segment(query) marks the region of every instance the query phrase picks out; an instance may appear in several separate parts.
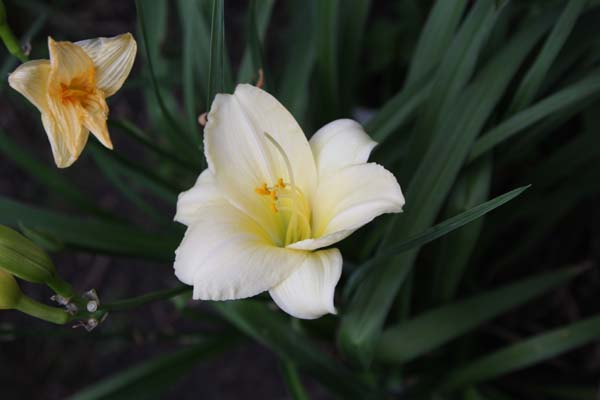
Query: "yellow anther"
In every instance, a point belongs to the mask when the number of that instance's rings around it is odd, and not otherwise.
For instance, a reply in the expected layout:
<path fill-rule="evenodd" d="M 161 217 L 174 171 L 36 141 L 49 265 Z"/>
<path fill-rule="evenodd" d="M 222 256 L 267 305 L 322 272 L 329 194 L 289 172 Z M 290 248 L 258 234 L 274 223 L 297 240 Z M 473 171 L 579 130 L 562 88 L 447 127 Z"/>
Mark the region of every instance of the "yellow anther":
<path fill-rule="evenodd" d="M 261 186 L 255 189 L 255 192 L 260 195 L 271 195 L 272 192 L 267 188 L 267 184 L 265 183 L 264 182 Z"/>
<path fill-rule="evenodd" d="M 283 178 L 279 178 L 277 182 L 276 187 L 282 188 L 282 190 L 286 186 L 283 180 Z"/>
<path fill-rule="evenodd" d="M 269 195 L 270 195 L 271 199 L 274 201 L 276 201 L 278 198 L 277 194 L 275 190 L 272 190 Z"/>

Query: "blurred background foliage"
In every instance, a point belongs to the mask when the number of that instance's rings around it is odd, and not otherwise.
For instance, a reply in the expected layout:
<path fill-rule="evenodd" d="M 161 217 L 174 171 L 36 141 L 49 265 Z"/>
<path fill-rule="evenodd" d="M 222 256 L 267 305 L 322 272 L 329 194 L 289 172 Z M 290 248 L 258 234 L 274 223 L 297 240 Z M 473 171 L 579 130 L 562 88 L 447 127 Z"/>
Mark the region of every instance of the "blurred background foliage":
<path fill-rule="evenodd" d="M 117 149 L 111 153 L 92 140 L 78 164 L 67 170 L 56 170 L 36 110 L 2 80 L 0 84 L 0 224 L 14 226 L 51 255 L 60 273 L 79 291 L 96 288 L 110 317 L 92 333 L 52 326 L 12 312 L 2 312 L 0 327 L 0 378 L 4 398 L 138 399 L 155 398 L 237 398 L 249 395 L 268 398 L 553 399 L 590 399 L 597 396 L 600 367 L 599 250 L 600 136 L 600 2 L 589 0 L 437 0 L 225 1 L 221 0 L 135 1 L 76 1 L 6 0 L 8 22 L 34 58 L 47 58 L 46 36 L 71 41 L 132 31 L 140 48 L 133 74 L 111 104 L 110 130 Z M 373 158 L 396 174 L 408 199 L 403 215 L 381 217 L 340 244 L 346 261 L 336 300 L 340 314 L 313 321 L 295 321 L 274 308 L 267 297 L 224 303 L 189 303 L 189 290 L 178 285 L 170 265 L 184 228 L 172 222 L 177 194 L 191 186 L 205 165 L 198 115 L 206 111 L 215 93 L 232 91 L 236 82 L 257 82 L 259 69 L 264 71 L 265 87 L 293 113 L 309 136 L 324 123 L 340 117 L 356 118 L 379 144 Z M 0 68 L 4 77 L 17 66 L 18 60 L 3 50 Z M 48 299 L 49 290 L 23 283 L 24 291 L 40 299 Z"/>

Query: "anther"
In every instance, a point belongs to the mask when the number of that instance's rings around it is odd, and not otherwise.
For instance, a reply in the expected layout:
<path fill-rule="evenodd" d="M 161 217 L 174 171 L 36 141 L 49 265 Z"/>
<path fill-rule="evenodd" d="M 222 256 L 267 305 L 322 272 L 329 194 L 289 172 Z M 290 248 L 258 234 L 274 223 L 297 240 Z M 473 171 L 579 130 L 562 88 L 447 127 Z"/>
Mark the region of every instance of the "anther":
<path fill-rule="evenodd" d="M 255 187 L 255 192 L 260 195 L 271 195 L 271 192 L 268 188 L 265 182 L 260 187 L 256 188 Z"/>

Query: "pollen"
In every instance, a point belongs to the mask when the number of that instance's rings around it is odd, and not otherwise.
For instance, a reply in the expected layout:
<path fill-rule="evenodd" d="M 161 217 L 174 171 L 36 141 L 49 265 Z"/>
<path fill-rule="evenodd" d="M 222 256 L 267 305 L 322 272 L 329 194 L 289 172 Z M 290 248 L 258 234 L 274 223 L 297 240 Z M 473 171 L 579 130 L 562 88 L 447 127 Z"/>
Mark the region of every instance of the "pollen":
<path fill-rule="evenodd" d="M 255 191 L 257 194 L 266 196 L 271 194 L 271 192 L 267 186 L 266 182 L 265 184 L 264 182 L 260 187 L 256 188 Z"/>
<path fill-rule="evenodd" d="M 276 184 L 270 187 L 264 181 L 259 187 L 255 188 L 255 192 L 259 195 L 264 196 L 269 198 L 269 207 L 273 213 L 277 213 L 279 210 L 278 205 L 279 195 L 278 193 L 286 188 L 286 184 L 284 183 L 283 178 L 279 178 Z"/>

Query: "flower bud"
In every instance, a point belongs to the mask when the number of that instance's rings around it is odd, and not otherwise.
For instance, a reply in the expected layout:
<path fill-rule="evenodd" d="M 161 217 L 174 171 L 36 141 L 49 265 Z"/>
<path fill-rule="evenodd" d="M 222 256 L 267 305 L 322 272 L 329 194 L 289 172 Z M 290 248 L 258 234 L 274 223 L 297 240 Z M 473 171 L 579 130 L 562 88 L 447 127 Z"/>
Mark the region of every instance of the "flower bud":
<path fill-rule="evenodd" d="M 14 309 L 18 304 L 22 295 L 22 293 L 14 277 L 10 274 L 1 270 L 0 271 L 0 310 L 10 309 Z"/>
<path fill-rule="evenodd" d="M 0 268 L 17 277 L 30 282 L 45 284 L 55 279 L 56 271 L 54 265 L 48 255 L 30 240 L 14 230 L 5 226 L 0 225 Z"/>

